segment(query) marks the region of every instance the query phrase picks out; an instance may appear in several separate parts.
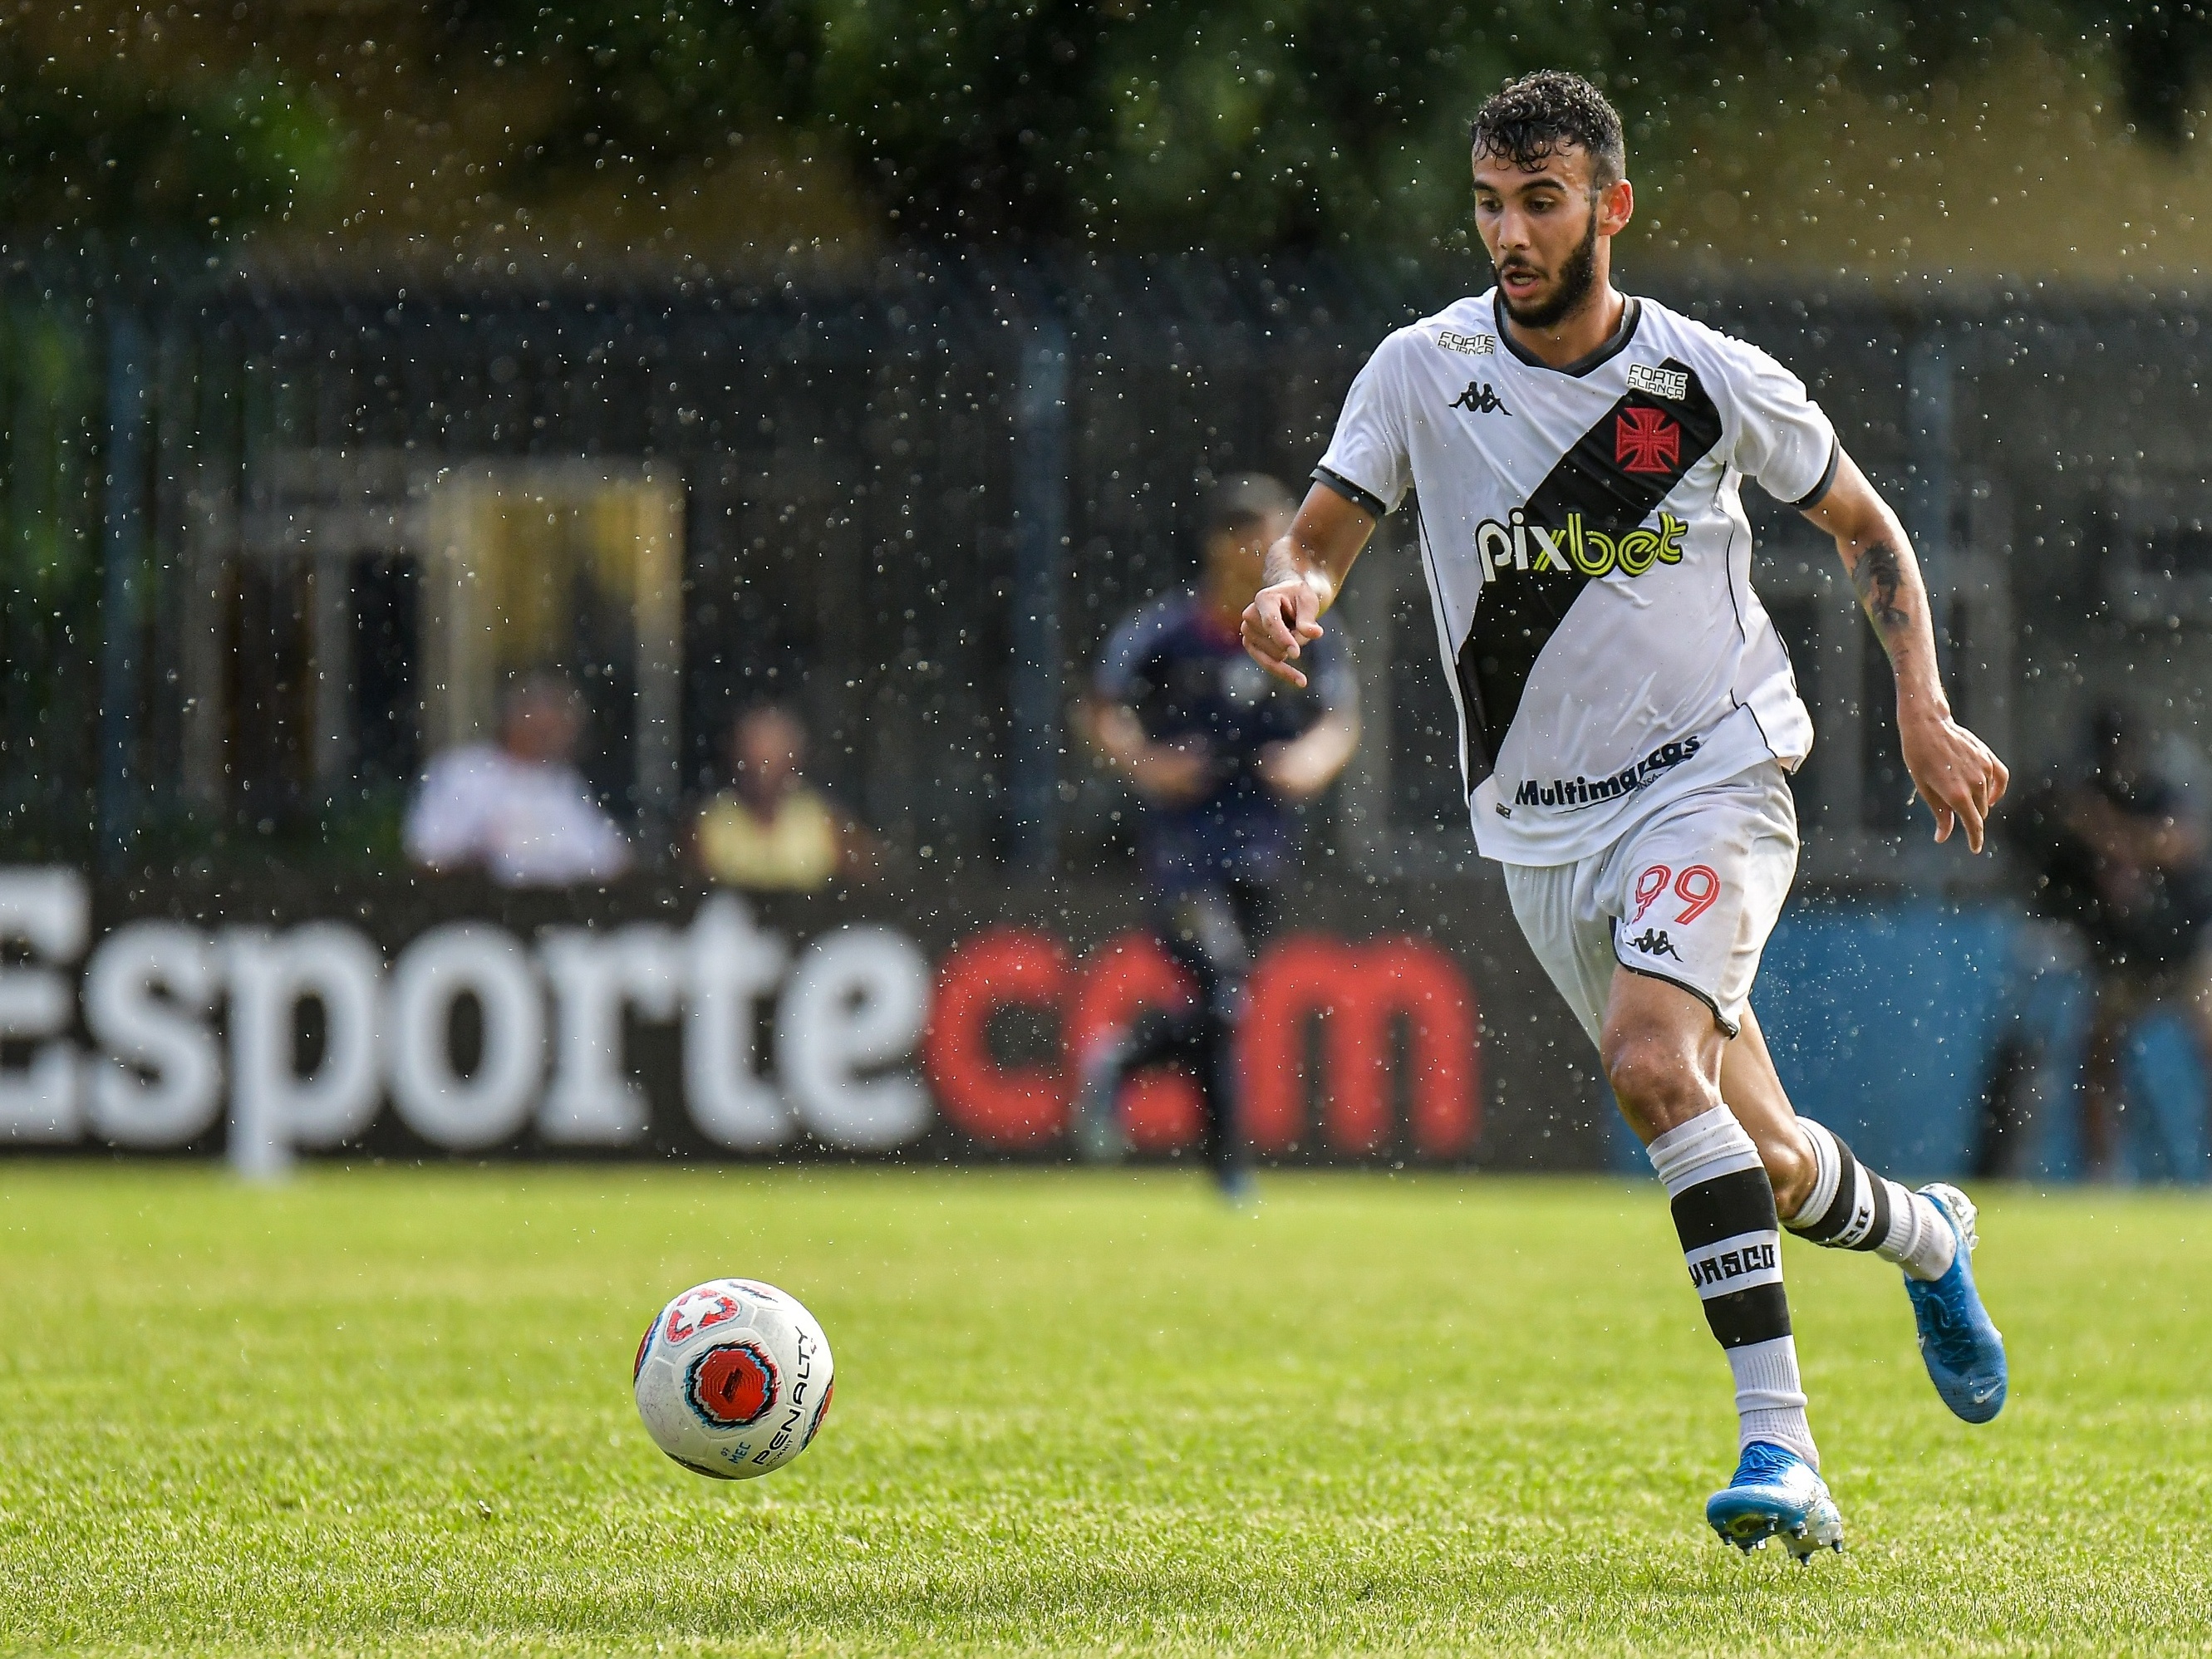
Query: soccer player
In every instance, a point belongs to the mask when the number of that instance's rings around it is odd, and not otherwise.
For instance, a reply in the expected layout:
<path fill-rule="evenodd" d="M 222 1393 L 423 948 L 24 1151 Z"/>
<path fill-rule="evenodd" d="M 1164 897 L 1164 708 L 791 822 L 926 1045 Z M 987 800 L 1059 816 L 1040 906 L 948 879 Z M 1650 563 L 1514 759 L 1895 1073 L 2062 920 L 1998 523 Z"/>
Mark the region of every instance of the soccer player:
<path fill-rule="evenodd" d="M 1356 679 L 1340 641 L 1314 641 L 1293 684 L 1275 684 L 1240 645 L 1240 614 L 1260 581 L 1263 555 L 1288 529 L 1297 501 L 1277 479 L 1250 474 L 1217 484 L 1202 510 L 1205 570 L 1199 587 L 1171 593 L 1136 611 L 1113 635 L 1099 663 L 1082 722 L 1093 744 L 1143 800 L 1140 849 L 1157 927 L 1165 950 L 1192 975 L 1200 997 L 1186 1009 L 1151 1011 L 1129 1031 L 1112 1034 L 1082 1057 L 1076 1128 L 1091 1156 L 1111 1155 L 1120 1143 L 1112 1113 L 1122 1081 L 1137 1068 L 1175 1059 L 1192 1065 L 1204 1107 L 1202 1151 L 1224 1194 L 1237 1201 L 1249 1196 L 1249 1177 L 1239 1123 L 1234 1042 L 1255 951 L 1277 908 L 1276 890 L 1297 872 L 1300 804 L 1320 795 L 1348 763 L 1358 741 Z"/>
<path fill-rule="evenodd" d="M 1377 520 L 1414 492 L 1421 549 L 1462 733 L 1462 769 L 1479 850 L 1501 862 L 1516 921 L 1595 1046 L 1622 1110 L 1666 1188 L 1692 1285 L 1735 1374 L 1739 1468 L 1705 1513 L 1723 1540 L 1749 1550 L 1778 1534 L 1801 1562 L 1821 1543 L 1841 1548 L 1841 1519 L 1819 1472 L 1784 1293 L 1778 1222 L 1818 1245 L 1867 1251 L 1902 1268 L 1927 1369 L 1943 1402 L 1969 1423 L 1993 1419 L 2006 1397 L 2005 1352 L 1972 1279 L 1975 1206 L 1948 1185 L 1909 1191 L 1863 1165 L 1832 1130 L 1794 1115 L 1747 1000 L 1763 948 L 1794 874 L 1799 836 L 1788 781 L 1814 737 L 1780 637 L 1749 585 L 1751 539 L 1738 489 L 1747 477 L 1829 532 L 1893 667 L 1903 757 L 1942 842 L 1959 827 L 1975 852 L 2008 775 L 1986 746 L 1954 720 L 1939 678 L 1926 595 L 1910 543 L 1799 381 L 1762 351 L 1614 288 L 1611 251 L 1633 211 L 1619 116 L 1585 80 L 1549 70 L 1512 82 L 1480 107 L 1471 129 L 1476 218 L 1498 286 L 1390 335 L 1358 376 L 1291 533 L 1272 547 L 1242 632 L 1255 659 L 1295 685 L 1330 605 Z"/>

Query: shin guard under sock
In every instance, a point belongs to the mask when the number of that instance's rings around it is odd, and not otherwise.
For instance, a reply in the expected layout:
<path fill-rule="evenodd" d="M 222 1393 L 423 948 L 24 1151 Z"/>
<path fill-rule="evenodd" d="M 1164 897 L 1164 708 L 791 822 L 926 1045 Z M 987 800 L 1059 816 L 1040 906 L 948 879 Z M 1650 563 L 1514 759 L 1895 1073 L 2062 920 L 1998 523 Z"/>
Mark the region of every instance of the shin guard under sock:
<path fill-rule="evenodd" d="M 1785 1446 L 1817 1468 L 1819 1455 L 1808 1426 L 1781 1268 L 1779 1228 L 1771 1186 L 1749 1136 L 1726 1108 L 1719 1106 L 1660 1136 L 1646 1150 L 1666 1189 L 1686 1264 L 1713 1334 L 1726 1352 L 1735 1377 L 1741 1445 L 1758 1439 Z"/>
<path fill-rule="evenodd" d="M 1953 1263 L 1956 1240 L 1951 1226 L 1930 1199 L 1880 1176 L 1858 1162 L 1841 1139 L 1816 1121 L 1798 1120 L 1814 1155 L 1816 1173 L 1813 1190 L 1787 1226 L 1806 1240 L 1826 1247 L 1868 1251 L 1901 1267 L 1909 1277 L 1928 1282 L 1941 1278 Z"/>

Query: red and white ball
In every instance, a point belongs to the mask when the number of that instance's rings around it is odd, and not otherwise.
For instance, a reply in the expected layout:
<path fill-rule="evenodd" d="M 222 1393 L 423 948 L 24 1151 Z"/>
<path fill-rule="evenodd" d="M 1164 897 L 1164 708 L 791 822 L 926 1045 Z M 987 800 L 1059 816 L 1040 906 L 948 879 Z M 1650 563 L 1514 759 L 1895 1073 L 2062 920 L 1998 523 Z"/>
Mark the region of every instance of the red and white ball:
<path fill-rule="evenodd" d="M 811 1443 L 830 1409 L 834 1366 L 829 1345 L 818 1322 L 796 1298 L 769 1285 L 745 1279 L 722 1279 L 695 1286 L 670 1301 L 649 1325 L 638 1347 L 634 1367 L 635 1399 L 647 1433 L 668 1456 L 700 1474 L 722 1479 L 747 1479 L 770 1473 L 792 1461 Z"/>

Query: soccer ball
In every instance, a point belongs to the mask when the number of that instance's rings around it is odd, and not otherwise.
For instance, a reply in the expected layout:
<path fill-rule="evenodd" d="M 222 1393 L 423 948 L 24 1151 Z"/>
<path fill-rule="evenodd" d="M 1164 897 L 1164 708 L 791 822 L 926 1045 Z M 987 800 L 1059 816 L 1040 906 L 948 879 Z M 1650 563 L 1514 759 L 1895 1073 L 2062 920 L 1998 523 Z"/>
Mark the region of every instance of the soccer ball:
<path fill-rule="evenodd" d="M 794 1459 L 817 1433 L 831 1402 L 833 1364 L 830 1349 L 817 1322 L 794 1297 L 767 1283 L 723 1278 L 686 1290 L 657 1314 L 638 1346 L 634 1367 L 634 1393 L 647 1434 L 668 1456 L 696 1473 L 720 1479 L 749 1479 L 771 1472 Z"/>

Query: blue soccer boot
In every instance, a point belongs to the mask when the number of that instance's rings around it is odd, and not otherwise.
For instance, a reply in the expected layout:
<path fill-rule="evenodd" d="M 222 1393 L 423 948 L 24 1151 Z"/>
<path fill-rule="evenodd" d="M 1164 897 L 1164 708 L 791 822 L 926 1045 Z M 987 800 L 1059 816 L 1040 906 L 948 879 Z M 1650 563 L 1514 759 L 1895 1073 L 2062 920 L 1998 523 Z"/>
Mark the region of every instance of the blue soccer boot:
<path fill-rule="evenodd" d="M 2007 1397 L 2008 1370 L 2002 1340 L 1983 1305 L 1973 1279 L 1970 1258 L 1977 1244 L 1976 1207 L 1958 1188 L 1937 1182 L 1921 1188 L 1953 1227 L 1957 1246 L 1952 1266 L 1935 1281 L 1905 1280 L 1918 1328 L 1918 1345 L 1929 1374 L 1942 1400 L 1960 1419 L 1977 1424 L 1990 1421 L 2000 1413 Z"/>
<path fill-rule="evenodd" d="M 1843 1530 L 1839 1513 L 1819 1474 L 1795 1452 L 1770 1442 L 1754 1441 L 1745 1446 L 1731 1483 L 1708 1499 L 1705 1516 L 1723 1541 L 1748 1553 L 1778 1534 L 1798 1565 L 1803 1565 L 1816 1549 L 1825 1546 L 1841 1552 Z"/>

